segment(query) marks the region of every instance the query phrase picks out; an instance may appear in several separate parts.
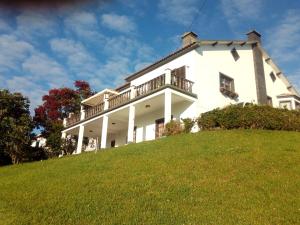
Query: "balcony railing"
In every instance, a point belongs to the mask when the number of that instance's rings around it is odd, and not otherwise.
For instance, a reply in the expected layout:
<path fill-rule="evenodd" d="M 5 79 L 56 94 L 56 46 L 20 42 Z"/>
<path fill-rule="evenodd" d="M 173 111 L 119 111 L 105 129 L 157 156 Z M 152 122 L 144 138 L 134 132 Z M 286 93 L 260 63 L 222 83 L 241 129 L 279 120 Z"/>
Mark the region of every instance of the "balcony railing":
<path fill-rule="evenodd" d="M 192 93 L 192 90 L 193 82 L 186 79 L 185 78 L 177 77 L 173 75 L 171 77 L 171 85 L 178 87 L 180 89 L 184 90 L 184 91 Z"/>
<path fill-rule="evenodd" d="M 109 98 L 109 109 L 114 108 L 127 102 L 130 100 L 130 94 L 131 90 L 129 90 L 123 93 Z"/>
<path fill-rule="evenodd" d="M 80 113 L 75 113 L 77 114 L 72 114 L 71 117 L 66 119 L 66 126 L 70 126 L 80 121 Z"/>
<path fill-rule="evenodd" d="M 149 81 L 140 85 L 135 88 L 136 90 L 136 97 L 147 94 L 148 93 L 165 85 L 165 75 L 162 75 Z"/>
<path fill-rule="evenodd" d="M 85 111 L 85 119 L 87 119 L 93 117 L 93 116 L 98 114 L 102 112 L 103 110 L 104 112 L 104 102 L 101 103 L 95 106 L 91 107 L 86 110 Z"/>
<path fill-rule="evenodd" d="M 165 74 L 163 74 L 134 88 L 133 93 L 129 90 L 123 93 L 109 97 L 108 102 L 108 109 L 112 109 L 121 105 L 125 104 L 131 100 L 137 97 L 143 96 L 157 89 L 166 85 L 166 78 Z M 171 75 L 170 85 L 174 86 L 186 92 L 192 93 L 193 82 L 188 80 L 184 78 L 177 77 L 173 75 Z M 104 102 L 102 102 L 95 106 L 89 108 L 85 110 L 85 114 L 84 119 L 87 119 L 106 111 Z M 66 126 L 70 126 L 80 121 L 80 114 L 76 114 L 69 118 L 68 117 Z M 133 95 L 131 98 L 131 93 Z"/>

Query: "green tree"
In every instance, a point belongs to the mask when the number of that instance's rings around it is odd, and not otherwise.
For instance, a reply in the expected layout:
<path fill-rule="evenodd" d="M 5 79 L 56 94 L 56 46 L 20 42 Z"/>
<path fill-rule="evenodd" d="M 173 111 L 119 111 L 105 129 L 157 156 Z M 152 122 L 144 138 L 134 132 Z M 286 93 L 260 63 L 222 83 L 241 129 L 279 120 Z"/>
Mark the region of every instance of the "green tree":
<path fill-rule="evenodd" d="M 0 156 L 1 158 L 0 163 L 5 164 L 9 163 L 8 158 L 13 164 L 22 162 L 28 158 L 28 150 L 31 143 L 31 134 L 33 127 L 33 122 L 29 110 L 29 100 L 20 93 L 11 93 L 7 90 L 0 90 L 0 132 L 1 136 L 0 141 Z"/>

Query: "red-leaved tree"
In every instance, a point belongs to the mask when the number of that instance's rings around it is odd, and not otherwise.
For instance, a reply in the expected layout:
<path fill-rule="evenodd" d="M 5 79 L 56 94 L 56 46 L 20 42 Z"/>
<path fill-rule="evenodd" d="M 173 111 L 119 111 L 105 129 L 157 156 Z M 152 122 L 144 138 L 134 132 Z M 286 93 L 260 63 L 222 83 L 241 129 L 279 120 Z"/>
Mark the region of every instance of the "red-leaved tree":
<path fill-rule="evenodd" d="M 48 94 L 42 97 L 43 104 L 39 106 L 35 109 L 35 113 L 34 120 L 37 127 L 43 129 L 42 135 L 47 138 L 47 146 L 50 147 L 52 153 L 55 155 L 58 153 L 61 145 L 60 141 L 61 131 L 63 128 L 62 124 L 63 118 L 68 117 L 68 113 L 75 113 L 80 111 L 80 102 L 84 99 L 89 97 L 94 94 L 91 89 L 89 84 L 85 81 L 75 81 L 74 85 L 76 89 L 67 88 L 63 88 L 51 89 Z"/>

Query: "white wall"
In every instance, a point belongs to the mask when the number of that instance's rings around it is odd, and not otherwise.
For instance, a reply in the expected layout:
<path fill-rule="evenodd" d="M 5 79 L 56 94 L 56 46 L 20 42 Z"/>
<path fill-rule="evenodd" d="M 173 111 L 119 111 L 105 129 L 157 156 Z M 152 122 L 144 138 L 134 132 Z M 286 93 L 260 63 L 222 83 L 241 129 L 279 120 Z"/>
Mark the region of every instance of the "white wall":
<path fill-rule="evenodd" d="M 197 107 L 200 113 L 211 110 L 218 107 L 222 107 L 231 104 L 235 104 L 239 102 L 257 102 L 256 86 L 253 59 L 252 47 L 247 45 L 242 46 L 236 45 L 238 46 L 215 45 L 217 46 L 203 46 L 197 49 L 199 54 L 197 68 L 198 73 L 196 79 L 195 89 L 198 96 L 198 105 Z M 240 96 L 235 100 L 223 95 L 219 90 L 220 86 L 219 75 L 220 72 L 234 79 L 235 91 Z M 235 61 L 230 51 L 234 47 L 235 47 L 240 57 L 237 61 Z"/>
<path fill-rule="evenodd" d="M 277 76 L 275 71 L 273 70 L 272 66 L 265 62 L 265 58 L 264 61 L 264 67 L 266 84 L 267 94 L 268 96 L 272 97 L 273 106 L 275 107 L 279 107 L 279 101 L 277 98 L 278 95 L 283 94 L 290 93 L 290 91 L 288 91 L 287 87 L 283 81 L 280 77 L 280 76 L 281 75 Z M 276 79 L 274 82 L 271 78 L 270 73 L 273 72 L 276 78 Z"/>
<path fill-rule="evenodd" d="M 138 78 L 132 81 L 132 85 L 138 85 L 165 73 L 165 68 L 174 69 L 183 66 L 187 67 L 186 78 L 194 82 L 193 91 L 198 96 L 198 100 L 185 111 L 183 116 L 184 118 L 189 117 L 193 118 L 198 117 L 202 113 L 218 107 L 222 107 L 231 104 L 235 104 L 239 102 L 251 102 L 256 103 L 257 99 L 254 68 L 253 59 L 252 47 L 248 45 L 241 46 L 239 45 L 233 45 L 229 46 L 225 45 L 210 46 L 206 45 L 198 48 Z M 220 86 L 219 77 L 220 72 L 234 79 L 235 89 L 239 96 L 237 99 L 232 99 L 223 95 L 219 90 Z M 241 57 L 236 62 L 234 59 L 230 51 L 234 46 Z"/>

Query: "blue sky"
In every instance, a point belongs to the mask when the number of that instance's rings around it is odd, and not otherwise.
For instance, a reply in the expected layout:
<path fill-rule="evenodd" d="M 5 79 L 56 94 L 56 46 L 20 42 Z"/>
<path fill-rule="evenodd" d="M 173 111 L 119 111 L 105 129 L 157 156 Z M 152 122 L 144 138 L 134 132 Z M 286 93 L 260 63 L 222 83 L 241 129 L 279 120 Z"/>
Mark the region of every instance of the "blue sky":
<path fill-rule="evenodd" d="M 51 9 L 39 8 L 29 9 L 19 8 L 13 11 L 6 8 L 0 9 L 0 88 L 6 88 L 12 91 L 18 91 L 29 97 L 31 101 L 32 109 L 41 103 L 42 95 L 46 94 L 49 89 L 65 86 L 72 86 L 74 80 L 85 80 L 91 83 L 94 90 L 99 91 L 104 88 L 113 88 L 123 83 L 123 78 L 150 63 L 166 55 L 180 47 L 180 35 L 186 31 L 191 30 L 198 34 L 200 39 L 246 39 L 245 33 L 254 28 L 262 34 L 264 47 L 290 80 L 300 90 L 300 2 L 296 0 L 277 1 L 271 0 L 207 0 L 204 6 L 199 13 L 203 0 L 159 0 L 155 1 L 133 0 L 119 0 L 107 1 L 94 0 L 91 4 L 74 7 L 70 5 Z"/>

